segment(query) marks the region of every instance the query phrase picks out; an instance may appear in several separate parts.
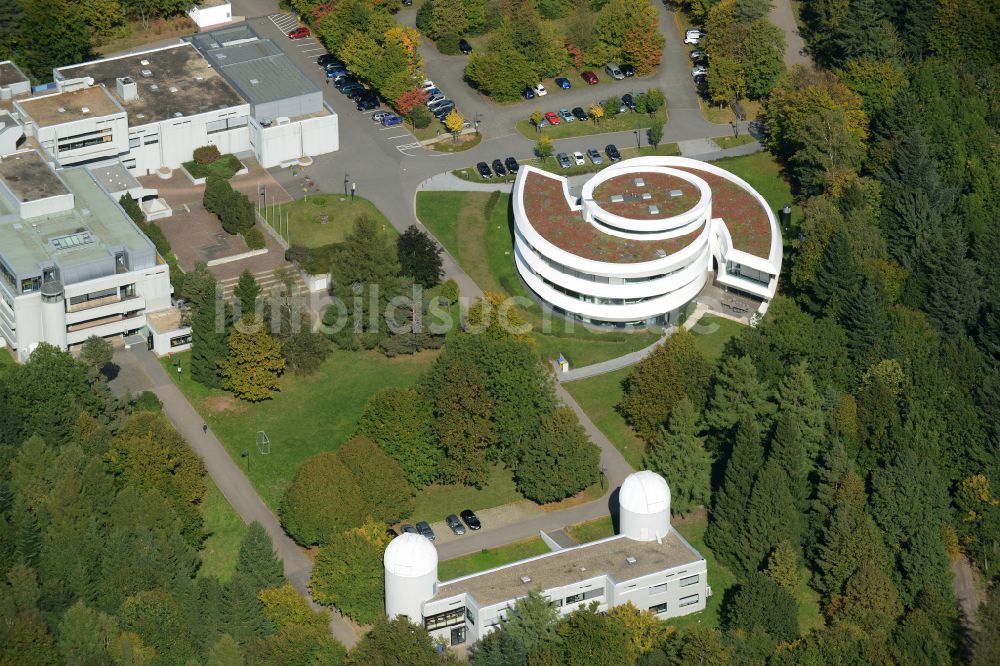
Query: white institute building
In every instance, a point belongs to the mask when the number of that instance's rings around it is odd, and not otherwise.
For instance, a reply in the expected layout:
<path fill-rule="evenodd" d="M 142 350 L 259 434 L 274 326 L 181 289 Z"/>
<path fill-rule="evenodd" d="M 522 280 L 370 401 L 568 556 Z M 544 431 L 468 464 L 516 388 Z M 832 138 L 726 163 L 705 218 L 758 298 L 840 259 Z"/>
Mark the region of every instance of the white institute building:
<path fill-rule="evenodd" d="M 537 296 L 558 312 L 589 324 L 623 327 L 675 323 L 682 308 L 695 298 L 712 278 L 728 290 L 745 294 L 760 302 L 762 313 L 775 294 L 782 261 L 782 239 L 779 225 L 766 201 L 745 181 L 723 169 L 701 161 L 680 157 L 639 157 L 606 167 L 584 183 L 578 197 L 571 195 L 568 179 L 525 165 L 519 171 L 513 190 L 515 264 L 522 279 Z"/>
<path fill-rule="evenodd" d="M 213 144 L 223 153 L 252 154 L 263 168 L 288 165 L 339 149 L 338 116 L 323 101 L 321 89 L 307 78 L 270 40 L 261 39 L 247 26 L 235 26 L 197 35 L 191 41 L 149 51 L 58 68 L 53 71 L 57 92 L 13 100 L 13 110 L 25 128 L 26 135 L 35 139 L 48 159 L 60 167 L 87 165 L 117 159 L 135 176 L 149 175 L 162 168 L 173 169 L 192 159 L 195 148 Z"/>
<path fill-rule="evenodd" d="M 41 341 L 65 350 L 74 348 L 93 335 L 109 338 L 143 334 L 158 353 L 190 348 L 190 329 L 180 327 L 179 311 L 172 306 L 169 267 L 157 253 L 153 244 L 132 221 L 111 194 L 128 175 L 119 165 L 120 174 L 108 168 L 93 171 L 83 167 L 54 170 L 37 150 L 23 150 L 0 156 L 0 345 L 12 348 L 22 363 Z"/>
<path fill-rule="evenodd" d="M 705 559 L 670 526 L 670 491 L 664 479 L 650 470 L 630 474 L 619 490 L 619 535 L 526 559 L 449 581 L 438 582 L 438 555 L 435 546 L 421 534 L 403 533 L 391 541 L 384 554 L 385 607 L 388 617 L 403 615 L 452 645 L 475 642 L 505 620 L 519 598 L 536 588 L 565 614 L 596 601 L 600 611 L 630 602 L 641 610 L 649 610 L 666 619 L 703 610 L 710 592 Z"/>

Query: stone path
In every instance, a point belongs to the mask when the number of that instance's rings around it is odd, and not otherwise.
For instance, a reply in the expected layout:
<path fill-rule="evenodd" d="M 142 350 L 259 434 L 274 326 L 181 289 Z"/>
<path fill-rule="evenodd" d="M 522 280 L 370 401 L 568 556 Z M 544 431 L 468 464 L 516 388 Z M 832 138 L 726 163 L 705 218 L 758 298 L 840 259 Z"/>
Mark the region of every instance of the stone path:
<path fill-rule="evenodd" d="M 128 347 L 115 352 L 114 362 L 123 368 L 113 385 L 114 390 L 120 394 L 129 391 L 133 394 L 149 389 L 162 401 L 164 414 L 204 463 L 208 473 L 231 506 L 245 523 L 256 521 L 263 525 L 271 538 L 276 552 L 283 562 L 285 576 L 300 594 L 316 609 L 329 610 L 331 633 L 348 648 L 356 644 L 361 632 L 358 626 L 335 610 L 324 609 L 313 602 L 308 589 L 313 563 L 304 550 L 292 541 L 284 531 L 275 515 L 264 503 L 242 471 L 211 430 L 203 432 L 202 425 L 204 421 L 169 377 L 156 357 L 146 349 L 145 341 L 140 338 L 132 338 Z M 182 373 L 189 370 L 182 367 Z"/>
<path fill-rule="evenodd" d="M 811 67 L 812 63 L 799 30 L 791 0 L 774 0 L 768 17 L 770 22 L 781 29 L 784 34 L 786 46 L 783 58 L 786 68 L 791 68 L 796 65 Z"/>

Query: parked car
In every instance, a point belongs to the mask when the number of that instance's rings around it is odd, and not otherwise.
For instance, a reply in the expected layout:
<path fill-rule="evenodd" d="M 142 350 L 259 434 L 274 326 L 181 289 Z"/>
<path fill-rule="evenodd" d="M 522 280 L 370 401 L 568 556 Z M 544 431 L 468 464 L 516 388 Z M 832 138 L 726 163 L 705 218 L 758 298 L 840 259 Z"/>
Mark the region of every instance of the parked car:
<path fill-rule="evenodd" d="M 576 119 L 571 112 L 566 108 L 561 108 L 558 113 L 562 120 L 566 122 L 572 122 Z"/>
<path fill-rule="evenodd" d="M 443 96 L 445 94 L 439 88 L 435 87 L 426 91 L 427 101 L 428 101 L 433 97 L 439 95 Z"/>
<path fill-rule="evenodd" d="M 545 112 L 544 119 L 546 120 L 552 125 L 558 125 L 561 121 L 559 116 L 554 112 Z"/>
<path fill-rule="evenodd" d="M 507 174 L 506 170 L 503 164 L 500 159 L 495 159 L 492 163 L 492 168 L 495 174 L 499 177 L 505 177 Z"/>
<path fill-rule="evenodd" d="M 581 72 L 581 77 L 587 84 L 592 85 L 599 83 L 599 79 L 596 74 L 592 71 L 587 71 Z"/>
<path fill-rule="evenodd" d="M 506 158 L 504 162 L 507 170 L 509 173 L 514 174 L 519 170 L 519 164 L 514 157 L 511 156 Z M 462 514 L 463 520 L 465 517 L 465 511 Z M 472 529 L 479 529 L 476 527 L 472 527 Z"/>
<path fill-rule="evenodd" d="M 707 85 L 707 76 L 703 74 L 699 75 L 693 77 L 694 83 L 698 86 L 702 86 Z"/>
<path fill-rule="evenodd" d="M 355 77 L 349 75 L 345 77 L 340 79 L 335 83 L 335 87 L 340 90 L 344 87 L 349 85 L 360 84 L 360 81 Z"/>
<path fill-rule="evenodd" d="M 688 29 L 685 33 L 684 44 L 698 45 L 701 38 L 706 36 L 706 33 L 699 29 Z"/>
<path fill-rule="evenodd" d="M 555 84 L 562 89 L 571 89 L 571 84 L 568 78 L 563 77 L 555 78 Z"/>
<path fill-rule="evenodd" d="M 605 70 L 614 80 L 620 80 L 625 78 L 625 75 L 621 71 L 617 64 L 613 63 L 609 63 L 605 65 Z"/>
<path fill-rule="evenodd" d="M 309 37 L 311 33 L 308 27 L 300 26 L 288 32 L 288 37 L 291 39 L 299 39 Z"/>
<path fill-rule="evenodd" d="M 406 533 L 419 534 L 418 530 L 414 526 L 410 524 L 403 524 L 400 529 L 402 533 Z"/>
<path fill-rule="evenodd" d="M 451 100 L 447 99 L 442 99 L 436 101 L 432 104 L 427 107 L 433 115 L 437 109 L 443 106 L 451 105 L 454 106 L 454 104 Z"/>
<path fill-rule="evenodd" d="M 396 115 L 388 115 L 383 118 L 381 122 L 384 127 L 389 127 L 399 125 L 403 123 L 403 119 Z"/>
<path fill-rule="evenodd" d="M 698 65 L 691 70 L 692 78 L 696 78 L 699 76 L 707 76 L 708 71 L 708 67 L 705 65 Z"/>
<path fill-rule="evenodd" d="M 522 92 L 522 96 L 527 100 L 533 99 L 535 96 L 535 92 L 530 86 L 526 86 Z"/>
<path fill-rule="evenodd" d="M 618 162 L 621 158 L 620 152 L 614 144 L 608 144 L 605 149 L 605 153 L 612 162 Z"/>
<path fill-rule="evenodd" d="M 579 151 L 575 151 L 572 155 L 573 159 L 577 165 L 584 165 L 585 161 L 583 153 Z"/>
<path fill-rule="evenodd" d="M 455 107 L 455 103 L 449 100 L 444 103 L 437 106 L 432 110 L 432 115 L 442 121 Z"/>
<path fill-rule="evenodd" d="M 380 102 L 376 96 L 372 95 L 373 96 L 367 96 L 362 98 L 357 101 L 356 106 L 357 110 L 362 111 L 369 111 L 377 108 L 380 106 Z"/>
<path fill-rule="evenodd" d="M 557 154 L 557 160 L 561 168 L 567 169 L 572 166 L 569 156 L 565 152 L 561 152 Z"/>
<path fill-rule="evenodd" d="M 424 80 L 421 85 L 419 89 L 426 91 L 431 89 L 435 87 L 434 81 L 428 80 Z"/>
<path fill-rule="evenodd" d="M 347 97 L 353 101 L 356 101 L 363 97 L 368 96 L 369 90 L 363 86 L 358 87 L 345 93 Z"/>
<path fill-rule="evenodd" d="M 439 93 L 440 94 L 435 94 L 428 97 L 425 103 L 430 109 L 437 104 L 444 101 L 447 99 L 444 95 Z"/>
<path fill-rule="evenodd" d="M 475 531 L 481 529 L 482 526 L 480 521 L 474 512 L 469 509 L 461 511 L 460 515 L 462 519 L 471 530 Z M 512 160 L 514 158 L 508 158 L 508 160 Z"/>
<path fill-rule="evenodd" d="M 341 93 L 349 97 L 357 91 L 362 91 L 366 89 L 360 82 L 355 82 L 340 87 L 339 90 Z"/>
<path fill-rule="evenodd" d="M 479 163 L 475 166 L 480 176 L 484 179 L 488 179 L 492 177 L 492 173 L 490 168 L 488 164 L 484 161 Z"/>
<path fill-rule="evenodd" d="M 622 105 L 633 111 L 635 110 L 635 104 L 633 95 L 629 93 L 624 94 L 621 98 Z"/>
<path fill-rule="evenodd" d="M 323 67 L 328 67 L 331 65 L 344 65 L 334 54 L 329 53 L 325 53 L 317 57 L 316 61 L 318 66 Z"/>
<path fill-rule="evenodd" d="M 459 40 L 458 47 L 461 53 L 465 55 L 469 55 L 473 52 L 473 48 L 466 39 L 463 38 Z"/>
<path fill-rule="evenodd" d="M 342 67 L 334 67 L 326 70 L 325 75 L 327 79 L 331 79 L 335 80 L 341 77 L 348 75 L 347 70 Z"/>
<path fill-rule="evenodd" d="M 588 118 L 587 112 L 583 110 L 582 107 L 576 107 L 572 109 L 572 113 L 576 119 L 582 121 L 586 121 Z"/>
<path fill-rule="evenodd" d="M 425 521 L 420 521 L 416 523 L 416 528 L 419 534 L 420 534 L 432 541 L 435 539 L 434 533 L 429 524 Z"/>
<path fill-rule="evenodd" d="M 620 70 L 625 77 L 633 77 L 635 73 L 634 67 L 629 64 L 620 64 L 619 67 Z"/>
<path fill-rule="evenodd" d="M 596 148 L 591 148 L 587 150 L 587 155 L 591 161 L 594 165 L 598 165 L 603 164 L 603 159 L 599 152 Z"/>
<path fill-rule="evenodd" d="M 542 83 L 539 83 L 533 87 L 534 93 L 539 97 L 547 95 L 547 90 Z"/>
<path fill-rule="evenodd" d="M 392 114 L 388 111 L 376 111 L 372 116 L 373 121 L 376 122 L 381 123 L 382 119 L 387 116 Z"/>
<path fill-rule="evenodd" d="M 456 515 L 452 514 L 445 518 L 446 523 L 455 535 L 465 535 L 465 527 Z"/>
<path fill-rule="evenodd" d="M 691 60 L 696 61 L 702 60 L 708 58 L 708 53 L 701 49 L 696 49 L 690 52 L 690 56 Z"/>

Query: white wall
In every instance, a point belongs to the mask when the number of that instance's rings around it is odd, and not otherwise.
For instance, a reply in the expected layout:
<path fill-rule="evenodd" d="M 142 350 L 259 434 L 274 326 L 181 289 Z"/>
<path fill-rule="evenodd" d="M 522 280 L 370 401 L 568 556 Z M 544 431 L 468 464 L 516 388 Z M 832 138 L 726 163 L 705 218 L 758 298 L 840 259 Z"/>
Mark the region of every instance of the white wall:
<path fill-rule="evenodd" d="M 255 151 L 259 161 L 264 168 L 269 168 L 293 161 L 305 156 L 316 156 L 339 150 L 339 121 L 336 113 L 263 128 L 253 127 Z"/>
<path fill-rule="evenodd" d="M 144 164 L 139 164 L 138 159 L 134 170 L 141 174 L 149 173 L 163 166 L 173 169 L 192 159 L 194 149 L 208 145 L 216 145 L 221 153 L 237 153 L 251 150 L 248 127 L 244 126 L 211 134 L 207 133 L 207 123 L 225 118 L 248 117 L 251 109 L 247 103 L 239 106 L 197 115 L 160 121 L 158 125 L 159 142 L 152 147 L 158 146 L 159 160 L 154 159 L 152 151 L 143 153 Z"/>
<path fill-rule="evenodd" d="M 192 21 L 201 29 L 208 27 L 220 25 L 231 22 L 232 16 L 232 11 L 231 4 L 227 2 L 223 4 L 212 6 L 202 6 L 196 5 L 188 10 L 188 14 Z"/>
<path fill-rule="evenodd" d="M 44 127 L 35 127 L 37 138 L 42 147 L 61 165 L 71 164 L 100 157 L 116 158 L 119 154 L 128 151 L 128 131 L 127 116 L 125 111 L 105 116 L 97 116 Z M 111 140 L 76 149 L 59 152 L 58 145 L 60 138 L 99 131 L 111 127 Z"/>

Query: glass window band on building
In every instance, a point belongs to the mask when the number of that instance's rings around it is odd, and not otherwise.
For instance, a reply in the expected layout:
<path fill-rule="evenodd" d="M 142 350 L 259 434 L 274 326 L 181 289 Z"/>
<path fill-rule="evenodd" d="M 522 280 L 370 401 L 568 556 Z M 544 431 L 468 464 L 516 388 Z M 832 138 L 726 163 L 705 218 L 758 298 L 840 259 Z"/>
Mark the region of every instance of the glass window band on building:
<path fill-rule="evenodd" d="M 647 609 L 655 614 L 666 613 L 668 604 L 665 602 L 650 607 Z"/>
<path fill-rule="evenodd" d="M 692 595 L 680 598 L 678 603 L 679 607 L 683 607 L 693 605 L 698 603 L 699 599 L 699 595 L 695 594 L 696 595 Z"/>
<path fill-rule="evenodd" d="M 436 614 L 425 618 L 425 628 L 429 631 L 457 625 L 464 624 L 466 615 L 466 609 L 464 606 L 459 608 Z"/>
<path fill-rule="evenodd" d="M 697 584 L 699 579 L 698 574 L 693 576 L 687 577 L 680 580 L 680 587 L 685 587 Z"/>

